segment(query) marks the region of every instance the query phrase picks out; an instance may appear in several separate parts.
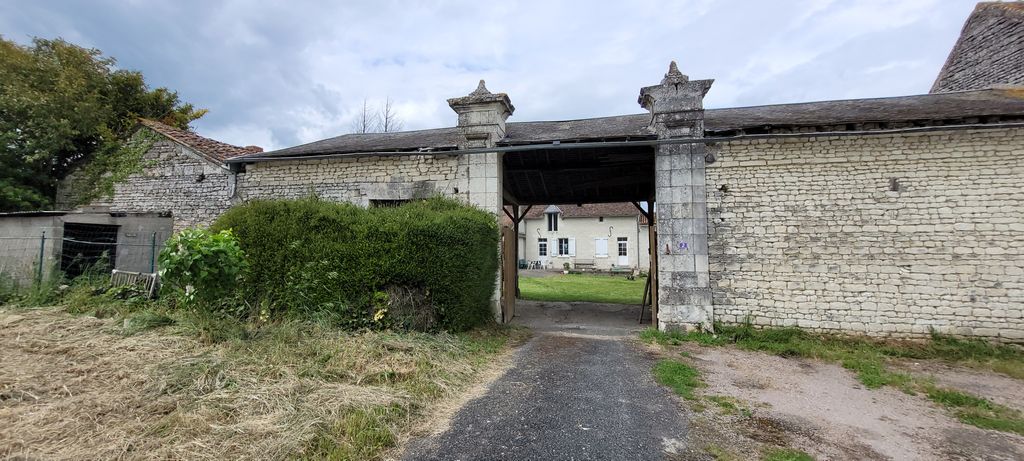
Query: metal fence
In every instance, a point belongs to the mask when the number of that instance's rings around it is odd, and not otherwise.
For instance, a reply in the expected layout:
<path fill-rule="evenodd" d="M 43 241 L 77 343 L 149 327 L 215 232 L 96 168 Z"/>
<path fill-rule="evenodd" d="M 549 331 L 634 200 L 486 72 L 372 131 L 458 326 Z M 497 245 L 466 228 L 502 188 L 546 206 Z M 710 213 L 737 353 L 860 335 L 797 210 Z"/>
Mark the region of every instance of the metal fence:
<path fill-rule="evenodd" d="M 59 227 L 36 228 L 17 236 L 0 236 L 0 274 L 13 279 L 22 285 L 57 275 L 70 279 L 91 270 L 96 270 L 108 272 L 113 269 L 138 272 L 156 273 L 158 256 L 167 237 L 163 232 L 132 233 L 121 230 L 116 226 L 105 226 L 69 223 Z"/>

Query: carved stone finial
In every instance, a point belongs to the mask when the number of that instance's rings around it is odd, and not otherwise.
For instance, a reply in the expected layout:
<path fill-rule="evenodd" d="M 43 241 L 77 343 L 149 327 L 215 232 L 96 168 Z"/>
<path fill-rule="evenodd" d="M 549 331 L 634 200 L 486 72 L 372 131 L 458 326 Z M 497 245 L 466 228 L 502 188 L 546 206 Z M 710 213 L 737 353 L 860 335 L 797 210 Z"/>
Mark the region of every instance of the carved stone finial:
<path fill-rule="evenodd" d="M 485 87 L 485 82 L 482 78 L 479 82 L 478 87 L 474 91 L 469 94 L 471 95 L 491 95 L 492 93 Z"/>
<path fill-rule="evenodd" d="M 702 109 L 703 98 L 713 83 L 712 79 L 691 81 L 687 75 L 681 73 L 676 62 L 671 60 L 668 70 L 660 84 L 641 88 L 640 96 L 637 101 L 642 107 L 652 112 L 652 121 L 655 113 L 665 114 L 698 110 Z"/>
<path fill-rule="evenodd" d="M 689 80 L 688 76 L 681 73 L 678 68 L 676 61 L 672 60 L 670 63 L 669 69 L 662 80 L 662 84 L 678 84 L 688 82 Z"/>
<path fill-rule="evenodd" d="M 515 110 L 508 96 L 504 93 L 492 93 L 487 89 L 485 81 L 480 79 L 477 88 L 466 96 L 448 99 L 448 104 L 459 116 L 459 126 L 474 125 L 479 125 L 483 124 L 479 118 L 483 114 L 487 112 L 494 112 L 493 117 L 486 122 L 499 124 L 504 131 L 504 122 Z"/>

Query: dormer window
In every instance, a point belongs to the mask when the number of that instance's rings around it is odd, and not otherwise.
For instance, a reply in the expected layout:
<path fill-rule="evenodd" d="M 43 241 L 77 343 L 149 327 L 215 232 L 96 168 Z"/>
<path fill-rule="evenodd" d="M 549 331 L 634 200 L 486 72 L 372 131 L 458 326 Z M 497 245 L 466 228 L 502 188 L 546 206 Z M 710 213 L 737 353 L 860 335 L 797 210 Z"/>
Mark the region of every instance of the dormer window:
<path fill-rule="evenodd" d="M 558 231 L 558 213 L 552 212 L 548 212 L 550 213 L 546 213 L 548 230 L 549 232 L 553 232 Z"/>

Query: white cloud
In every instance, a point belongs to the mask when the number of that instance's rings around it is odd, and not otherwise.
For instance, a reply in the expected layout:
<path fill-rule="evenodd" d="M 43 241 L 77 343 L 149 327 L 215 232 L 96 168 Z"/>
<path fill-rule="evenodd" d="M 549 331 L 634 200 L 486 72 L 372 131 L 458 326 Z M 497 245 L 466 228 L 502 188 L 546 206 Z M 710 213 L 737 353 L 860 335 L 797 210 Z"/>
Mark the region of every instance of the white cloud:
<path fill-rule="evenodd" d="M 717 79 L 705 104 L 715 107 L 926 92 L 974 2 L 970 0 L 869 0 L 854 2 L 799 0 L 765 2 L 756 0 L 604 2 L 401 2 L 395 1 L 297 2 L 257 1 L 199 2 L 32 2 L 28 0 L 0 3 L 0 33 L 21 40 L 29 35 L 63 36 L 118 57 L 121 66 L 143 70 L 149 82 L 179 90 L 184 100 L 211 109 L 211 114 L 195 124 L 199 132 L 235 144 L 278 148 L 346 133 L 364 98 L 375 102 L 391 97 L 409 130 L 452 125 L 456 119 L 444 100 L 469 93 L 483 77 L 491 90 L 507 92 L 518 109 L 512 120 L 565 119 L 640 112 L 635 100 L 640 87 L 658 82 L 673 58 L 690 77 Z"/>

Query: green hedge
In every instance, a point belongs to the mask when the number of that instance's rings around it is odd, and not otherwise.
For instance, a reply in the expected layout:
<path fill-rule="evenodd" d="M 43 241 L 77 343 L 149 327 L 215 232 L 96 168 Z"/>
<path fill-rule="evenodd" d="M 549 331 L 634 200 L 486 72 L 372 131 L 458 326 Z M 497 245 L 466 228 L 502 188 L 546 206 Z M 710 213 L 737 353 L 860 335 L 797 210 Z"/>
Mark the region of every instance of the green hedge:
<path fill-rule="evenodd" d="M 395 208 L 362 208 L 308 197 L 300 200 L 271 200 L 250 202 L 231 208 L 214 223 L 212 230 L 233 229 L 250 263 L 241 283 L 240 294 L 253 305 L 259 306 L 260 316 L 328 316 L 352 328 L 382 326 L 409 326 L 409 307 L 400 307 L 395 293 L 418 293 L 415 309 L 430 309 L 437 322 L 433 326 L 451 330 L 463 330 L 493 318 L 490 306 L 499 261 L 498 248 L 499 234 L 495 216 L 451 200 L 438 198 L 414 202 Z"/>

